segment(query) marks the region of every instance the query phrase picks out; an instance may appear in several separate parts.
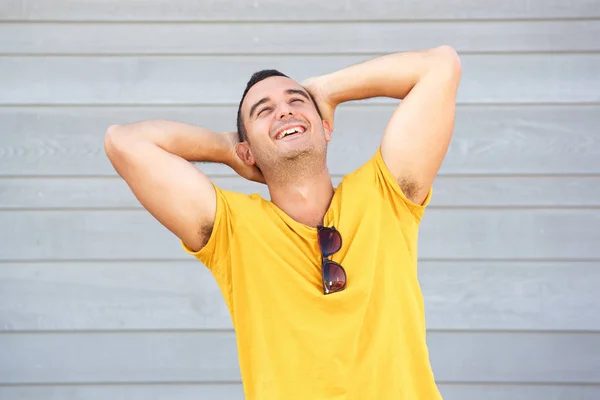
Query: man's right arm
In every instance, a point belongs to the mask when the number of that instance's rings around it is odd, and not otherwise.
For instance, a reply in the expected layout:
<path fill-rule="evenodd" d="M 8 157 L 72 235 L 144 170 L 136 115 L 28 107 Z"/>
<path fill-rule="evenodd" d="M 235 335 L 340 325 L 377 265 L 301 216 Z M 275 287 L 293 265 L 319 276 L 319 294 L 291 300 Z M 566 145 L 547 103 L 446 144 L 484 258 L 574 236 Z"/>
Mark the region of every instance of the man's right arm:
<path fill-rule="evenodd" d="M 197 251 L 204 247 L 210 236 L 214 222 L 216 210 L 216 196 L 214 188 L 208 177 L 191 163 L 191 161 L 203 161 L 223 163 L 233 167 L 237 133 L 217 133 L 206 129 L 171 121 L 145 121 L 126 125 L 113 125 L 107 131 L 104 144 L 106 153 L 116 171 L 126 182 L 142 206 L 162 224 L 179 238 L 192 250 Z"/>

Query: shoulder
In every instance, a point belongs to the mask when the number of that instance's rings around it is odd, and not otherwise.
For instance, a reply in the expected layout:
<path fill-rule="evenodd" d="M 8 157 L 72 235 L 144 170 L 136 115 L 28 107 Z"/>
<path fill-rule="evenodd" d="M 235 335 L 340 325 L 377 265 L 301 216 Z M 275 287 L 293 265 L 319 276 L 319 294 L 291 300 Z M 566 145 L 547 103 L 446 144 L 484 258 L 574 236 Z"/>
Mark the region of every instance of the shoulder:
<path fill-rule="evenodd" d="M 399 210 L 409 211 L 415 217 L 420 220 L 431 199 L 432 190 L 429 187 L 429 193 L 423 202 L 418 204 L 410 200 L 410 192 L 413 188 L 412 183 L 407 181 L 398 181 L 386 164 L 382 156 L 381 150 L 379 147 L 374 155 L 357 169 L 344 177 L 339 187 L 344 192 L 346 196 L 363 196 L 373 202 L 376 198 L 390 203 Z"/>
<path fill-rule="evenodd" d="M 266 199 L 259 193 L 246 193 L 216 188 L 217 194 L 217 207 L 215 228 L 217 228 L 217 222 L 226 223 L 230 228 L 233 235 L 242 230 L 249 227 L 252 229 L 253 225 L 263 223 L 266 219 L 273 218 L 272 209 L 269 205 L 270 201 Z"/>
<path fill-rule="evenodd" d="M 356 186 L 365 189 L 375 185 L 381 178 L 388 178 L 388 174 L 391 174 L 386 166 L 379 149 L 372 156 L 357 169 L 346 174 L 341 181 L 341 185 L 348 186 Z"/>
<path fill-rule="evenodd" d="M 250 194 L 241 192 L 224 189 L 214 185 L 215 191 L 217 195 L 217 202 L 222 204 L 223 211 L 234 212 L 240 210 L 244 210 L 248 208 L 261 207 L 261 205 L 265 200 L 259 193 L 250 193 Z"/>
<path fill-rule="evenodd" d="M 235 239 L 238 234 L 240 226 L 244 227 L 251 223 L 254 219 L 261 218 L 261 210 L 265 201 L 259 194 L 249 194 L 223 189 L 213 183 L 216 195 L 216 209 L 213 223 L 209 225 L 201 227 L 202 234 L 207 238 L 201 249 L 196 251 L 191 249 L 182 241 L 181 244 L 186 252 L 196 257 L 212 270 L 217 270 L 222 263 L 222 261 L 227 259 L 231 244 Z"/>

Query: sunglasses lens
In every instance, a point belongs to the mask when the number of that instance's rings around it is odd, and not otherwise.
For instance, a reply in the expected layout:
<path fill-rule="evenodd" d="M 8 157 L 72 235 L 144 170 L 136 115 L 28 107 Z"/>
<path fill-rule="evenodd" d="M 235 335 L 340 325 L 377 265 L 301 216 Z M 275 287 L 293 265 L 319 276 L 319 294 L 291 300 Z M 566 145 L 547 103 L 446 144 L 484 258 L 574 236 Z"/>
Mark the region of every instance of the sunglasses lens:
<path fill-rule="evenodd" d="M 331 293 L 343 290 L 346 284 L 346 274 L 343 268 L 338 264 L 334 262 L 329 260 L 325 260 L 323 264 L 322 270 L 323 274 L 323 281 L 325 293 Z"/>
<path fill-rule="evenodd" d="M 321 252 L 324 257 L 328 257 L 333 254 L 340 250 L 341 246 L 341 234 L 336 230 L 329 228 L 321 228 L 318 233 L 318 239 L 320 247 Z"/>

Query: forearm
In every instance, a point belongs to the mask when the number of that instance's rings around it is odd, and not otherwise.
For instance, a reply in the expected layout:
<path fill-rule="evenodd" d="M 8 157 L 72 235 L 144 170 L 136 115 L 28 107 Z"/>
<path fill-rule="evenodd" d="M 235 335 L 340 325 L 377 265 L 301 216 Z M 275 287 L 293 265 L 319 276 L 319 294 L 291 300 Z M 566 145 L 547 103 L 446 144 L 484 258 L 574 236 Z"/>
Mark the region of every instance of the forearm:
<path fill-rule="evenodd" d="M 375 97 L 389 97 L 399 99 L 403 99 L 422 78 L 435 73 L 443 77 L 444 71 L 452 71 L 454 64 L 458 62 L 458 56 L 451 48 L 445 46 L 432 49 L 391 54 L 360 63 L 323 76 L 323 91 L 329 102 L 336 105 L 349 101 L 365 99 Z"/>
<path fill-rule="evenodd" d="M 134 148 L 136 143 L 143 142 L 150 142 L 165 151 L 189 161 L 201 161 L 226 163 L 231 152 L 231 147 L 225 134 L 194 126 L 172 121 L 155 120 L 139 122 L 125 125 L 115 125 L 108 128 L 106 139 L 107 144 L 125 151 Z"/>

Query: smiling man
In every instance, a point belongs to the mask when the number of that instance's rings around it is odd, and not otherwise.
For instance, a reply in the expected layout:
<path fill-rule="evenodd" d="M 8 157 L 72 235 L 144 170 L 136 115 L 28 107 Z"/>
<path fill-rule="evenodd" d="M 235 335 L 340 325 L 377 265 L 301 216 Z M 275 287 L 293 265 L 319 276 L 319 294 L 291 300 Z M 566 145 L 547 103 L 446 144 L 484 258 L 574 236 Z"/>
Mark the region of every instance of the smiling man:
<path fill-rule="evenodd" d="M 417 241 L 420 222 L 431 196 L 431 187 L 449 146 L 454 125 L 455 103 L 461 72 L 460 61 L 454 49 L 444 46 L 427 50 L 390 54 L 299 83 L 272 69 L 254 73 L 243 94 L 237 116 L 237 132 L 220 133 L 172 121 L 149 121 L 110 127 L 104 140 L 108 157 L 144 207 L 181 240 L 184 249 L 210 268 L 229 309 L 236 333 L 240 366 L 246 399 L 347 399 L 360 400 L 441 399 L 429 361 L 423 301 L 417 277 Z M 334 128 L 334 112 L 339 103 L 381 96 L 403 99 L 384 130 L 378 151 L 361 167 L 345 176 L 337 187 L 333 186 L 325 158 Z M 188 161 L 207 161 L 227 164 L 242 177 L 267 184 L 271 200 L 220 189 Z"/>

